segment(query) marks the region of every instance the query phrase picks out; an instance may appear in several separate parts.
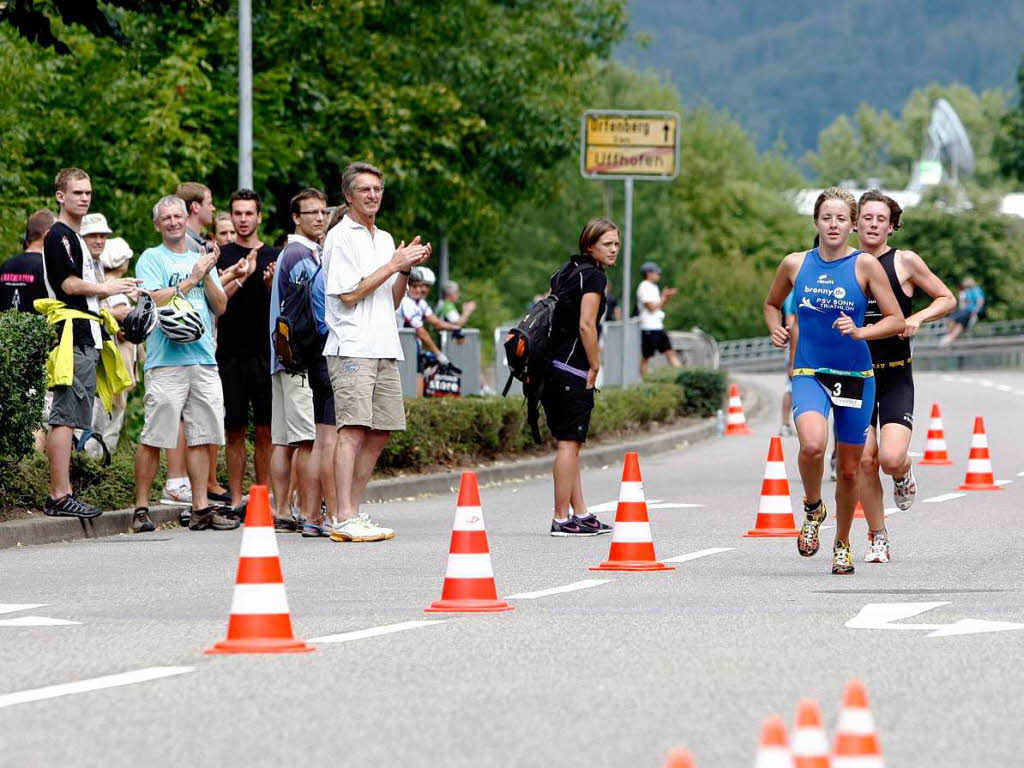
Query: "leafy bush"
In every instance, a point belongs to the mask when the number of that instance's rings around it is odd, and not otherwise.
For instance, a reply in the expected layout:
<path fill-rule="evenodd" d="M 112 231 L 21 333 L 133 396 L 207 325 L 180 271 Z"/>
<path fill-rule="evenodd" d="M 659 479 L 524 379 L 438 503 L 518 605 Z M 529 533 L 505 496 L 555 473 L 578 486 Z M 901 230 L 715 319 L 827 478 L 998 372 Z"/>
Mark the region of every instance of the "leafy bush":
<path fill-rule="evenodd" d="M 33 431 L 41 427 L 43 406 L 46 389 L 46 360 L 53 343 L 53 330 L 41 316 L 11 311 L 0 313 L 0 474 L 0 483 L 4 483 L 12 467 L 33 449 Z"/>
<path fill-rule="evenodd" d="M 676 377 L 676 381 L 680 386 L 684 394 L 684 400 L 683 411 L 689 415 L 707 417 L 714 416 L 717 410 L 722 407 L 726 392 L 727 375 L 723 370 L 683 369 Z"/>

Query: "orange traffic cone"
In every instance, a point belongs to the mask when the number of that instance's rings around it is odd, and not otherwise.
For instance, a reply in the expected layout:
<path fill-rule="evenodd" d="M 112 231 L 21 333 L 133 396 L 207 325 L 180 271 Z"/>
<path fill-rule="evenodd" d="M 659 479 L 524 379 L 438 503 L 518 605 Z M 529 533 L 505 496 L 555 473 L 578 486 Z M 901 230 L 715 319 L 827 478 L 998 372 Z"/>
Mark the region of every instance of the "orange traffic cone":
<path fill-rule="evenodd" d="M 476 476 L 475 472 L 463 472 L 461 480 L 447 566 L 441 599 L 432 603 L 425 612 L 499 612 L 513 610 L 513 606 L 497 598 L 496 589 Z"/>
<path fill-rule="evenodd" d="M 803 699 L 798 703 L 792 741 L 792 752 L 794 760 L 794 768 L 831 768 L 827 740 L 818 703 L 811 699 Z"/>
<path fill-rule="evenodd" d="M 753 768 L 794 768 L 793 758 L 788 745 L 785 724 L 779 716 L 772 716 L 765 720 L 762 726 L 760 738 L 760 744 Z"/>
<path fill-rule="evenodd" d="M 250 493 L 240 551 L 239 564 L 226 639 L 205 650 L 206 654 L 252 653 L 289 653 L 311 651 L 315 649 L 293 635 L 267 487 L 260 485 L 253 485 Z"/>
<path fill-rule="evenodd" d="M 860 501 L 859 499 L 856 504 L 853 516 L 854 519 L 866 519 L 865 513 Z"/>
<path fill-rule="evenodd" d="M 748 435 L 753 434 L 747 425 L 746 422 L 742 404 L 737 386 L 734 383 L 730 388 L 728 409 L 726 423 L 725 435 Z"/>
<path fill-rule="evenodd" d="M 781 440 L 780 436 L 772 436 L 762 486 L 755 527 L 743 535 L 747 537 L 794 537 L 799 535 L 799 530 L 795 526 L 790 497 L 790 491 L 786 471 Z"/>
<path fill-rule="evenodd" d="M 969 490 L 973 491 L 988 490 L 1003 490 L 995 483 L 983 418 L 979 416 L 975 421 L 966 475 L 964 483 L 958 486 L 956 490 Z"/>
<path fill-rule="evenodd" d="M 939 406 L 936 402 L 932 407 L 930 420 L 925 449 L 923 458 L 919 461 L 920 465 L 948 466 L 953 464 L 948 454 Z"/>
<path fill-rule="evenodd" d="M 833 758 L 833 768 L 884 768 L 879 742 L 873 718 L 869 708 L 867 690 L 860 680 L 851 680 L 845 686 L 843 704 L 837 727 Z"/>
<path fill-rule="evenodd" d="M 670 751 L 667 757 L 665 768 L 695 768 L 695 763 L 691 752 L 684 748 L 675 748 Z"/>
<path fill-rule="evenodd" d="M 617 510 L 608 559 L 597 566 L 592 566 L 589 570 L 642 571 L 653 571 L 672 570 L 676 566 L 666 565 L 656 559 L 637 452 L 626 452 Z"/>

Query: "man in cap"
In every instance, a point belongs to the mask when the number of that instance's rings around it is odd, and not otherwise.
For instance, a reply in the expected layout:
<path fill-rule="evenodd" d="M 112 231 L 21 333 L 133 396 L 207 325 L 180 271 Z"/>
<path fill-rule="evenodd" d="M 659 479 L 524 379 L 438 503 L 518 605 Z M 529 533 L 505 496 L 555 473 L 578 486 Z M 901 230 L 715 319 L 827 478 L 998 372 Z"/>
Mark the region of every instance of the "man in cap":
<path fill-rule="evenodd" d="M 672 367 L 681 367 L 681 363 L 664 329 L 664 304 L 678 292 L 675 288 L 659 288 L 657 284 L 660 278 L 661 270 L 658 264 L 649 260 L 640 267 L 644 278 L 637 288 L 636 296 L 641 334 L 642 356 L 640 372 L 642 376 L 647 372 L 650 358 L 659 353 L 664 353 Z"/>

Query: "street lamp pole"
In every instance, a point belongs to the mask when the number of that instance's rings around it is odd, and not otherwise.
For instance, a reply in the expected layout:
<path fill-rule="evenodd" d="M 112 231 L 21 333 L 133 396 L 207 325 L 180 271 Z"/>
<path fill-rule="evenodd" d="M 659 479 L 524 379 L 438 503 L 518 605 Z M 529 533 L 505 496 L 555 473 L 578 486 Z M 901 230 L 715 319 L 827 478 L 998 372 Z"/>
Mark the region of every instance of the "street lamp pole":
<path fill-rule="evenodd" d="M 239 0 L 239 86 L 238 187 L 253 188 L 253 151 L 252 128 L 253 121 L 252 98 L 252 10 L 251 0 Z"/>

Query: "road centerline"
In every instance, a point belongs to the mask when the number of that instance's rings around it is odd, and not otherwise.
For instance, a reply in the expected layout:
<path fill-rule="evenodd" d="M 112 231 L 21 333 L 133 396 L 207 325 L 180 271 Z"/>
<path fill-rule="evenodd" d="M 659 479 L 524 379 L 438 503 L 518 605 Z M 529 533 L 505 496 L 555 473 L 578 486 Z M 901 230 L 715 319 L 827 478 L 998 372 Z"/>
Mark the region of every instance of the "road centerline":
<path fill-rule="evenodd" d="M 552 595 L 592 588 L 613 581 L 613 579 L 588 579 L 575 582 L 569 584 L 542 590 L 514 594 L 506 596 L 504 599 L 535 599 Z"/>
<path fill-rule="evenodd" d="M 62 696 L 124 686 L 187 673 L 194 671 L 196 667 L 167 666 L 145 668 L 128 672 L 88 679 L 69 683 L 53 685 L 20 691 L 0 695 L 0 708 L 31 702 L 55 698 Z"/>
<path fill-rule="evenodd" d="M 340 643 L 380 636 L 438 624 L 447 623 L 448 619 L 438 619 L 434 620 L 416 620 L 378 626 L 365 629 L 311 638 L 306 642 L 311 643 Z"/>
<path fill-rule="evenodd" d="M 663 562 L 686 562 L 708 556 L 720 553 L 734 550 L 736 548 L 730 547 L 721 547 L 717 548 L 710 548 L 663 559 Z"/>

